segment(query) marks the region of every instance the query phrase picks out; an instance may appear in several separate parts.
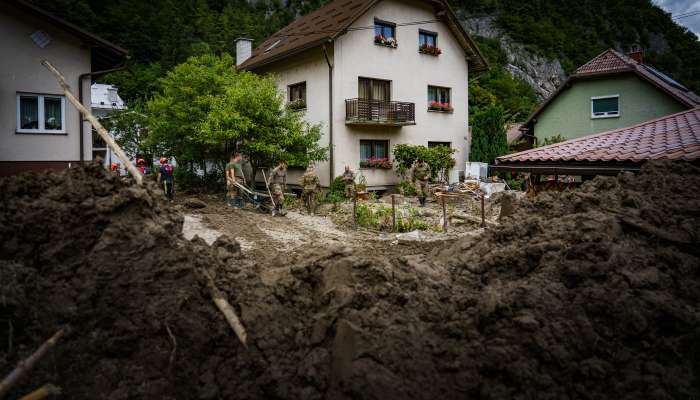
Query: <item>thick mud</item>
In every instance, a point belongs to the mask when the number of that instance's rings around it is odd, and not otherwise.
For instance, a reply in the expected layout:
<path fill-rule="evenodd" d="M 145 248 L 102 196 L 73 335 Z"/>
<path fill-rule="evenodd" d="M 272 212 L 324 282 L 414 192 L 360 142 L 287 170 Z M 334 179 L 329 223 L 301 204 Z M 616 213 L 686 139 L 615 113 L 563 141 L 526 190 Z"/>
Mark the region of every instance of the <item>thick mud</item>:
<path fill-rule="evenodd" d="M 14 392 L 16 396 L 49 381 L 62 387 L 66 397 L 78 399 L 191 398 L 420 399 L 578 399 L 627 398 L 679 399 L 700 397 L 700 168 L 685 164 L 655 164 L 636 175 L 594 179 L 575 192 L 545 194 L 515 203 L 513 215 L 481 235 L 399 252 L 372 247 L 371 251 L 340 245 L 306 246 L 256 263 L 242 256 L 236 242 L 220 238 L 211 248 L 202 239 L 186 240 L 181 236 L 182 217 L 164 204 L 155 189 L 130 187 L 96 167 L 54 174 L 28 175 L 0 180 L 0 364 L 4 373 L 59 328 L 69 323 L 73 331 Z M 212 303 L 199 272 L 206 267 L 239 313 L 249 335 L 249 349 L 242 347 Z M 12 347 L 7 346 L 10 331 L 2 325 L 12 321 Z M 277 271 L 262 279 L 265 268 Z"/>

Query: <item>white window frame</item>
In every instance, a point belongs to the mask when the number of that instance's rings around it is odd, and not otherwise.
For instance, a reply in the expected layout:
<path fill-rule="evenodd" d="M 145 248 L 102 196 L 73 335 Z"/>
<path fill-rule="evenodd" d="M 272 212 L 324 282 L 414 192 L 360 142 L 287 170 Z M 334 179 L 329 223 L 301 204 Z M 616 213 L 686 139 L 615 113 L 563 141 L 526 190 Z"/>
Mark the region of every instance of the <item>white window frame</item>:
<path fill-rule="evenodd" d="M 598 96 L 591 97 L 590 107 L 591 113 L 591 118 L 594 119 L 613 118 L 617 118 L 621 116 L 621 110 L 619 98 L 619 93 L 614 95 Z M 613 113 L 607 112 L 602 115 L 595 115 L 593 111 L 594 110 L 593 106 L 594 100 L 607 99 L 610 98 L 617 98 L 618 108 L 617 112 Z"/>
<path fill-rule="evenodd" d="M 61 95 L 31 93 L 25 92 L 18 92 L 16 95 L 16 133 L 31 133 L 54 134 L 66 134 L 66 123 L 65 96 Z M 20 98 L 23 96 L 33 96 L 37 98 L 38 104 L 38 129 L 21 129 L 20 106 Z M 45 98 L 54 99 L 61 99 L 61 125 L 62 129 L 58 130 L 48 129 L 45 128 L 44 101 Z"/>

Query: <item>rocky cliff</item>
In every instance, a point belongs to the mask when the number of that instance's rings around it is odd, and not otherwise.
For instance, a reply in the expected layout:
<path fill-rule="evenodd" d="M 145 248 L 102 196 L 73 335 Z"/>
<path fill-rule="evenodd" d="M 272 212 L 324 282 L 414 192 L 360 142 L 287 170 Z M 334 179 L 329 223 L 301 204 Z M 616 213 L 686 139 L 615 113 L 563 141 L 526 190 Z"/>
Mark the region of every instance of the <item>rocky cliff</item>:
<path fill-rule="evenodd" d="M 460 19 L 464 27 L 471 35 L 484 37 L 498 40 L 503 50 L 507 56 L 508 62 L 504 67 L 512 76 L 528 83 L 535 91 L 540 100 L 546 99 L 565 81 L 566 75 L 563 68 L 558 60 L 551 60 L 528 51 L 523 45 L 515 42 L 503 31 L 494 24 L 495 16 L 488 16 L 471 17 L 462 13 Z"/>

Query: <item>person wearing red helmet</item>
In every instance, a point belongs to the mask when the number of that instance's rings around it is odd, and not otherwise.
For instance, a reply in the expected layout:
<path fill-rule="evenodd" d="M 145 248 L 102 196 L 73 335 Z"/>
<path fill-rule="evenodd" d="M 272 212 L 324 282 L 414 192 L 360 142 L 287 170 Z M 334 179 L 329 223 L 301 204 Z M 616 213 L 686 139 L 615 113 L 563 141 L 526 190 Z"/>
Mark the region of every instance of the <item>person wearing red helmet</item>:
<path fill-rule="evenodd" d="M 136 160 L 137 168 L 141 173 L 145 175 L 146 171 L 146 164 L 144 159 L 140 158 Z"/>
<path fill-rule="evenodd" d="M 111 163 L 111 171 L 116 173 L 119 174 L 120 174 L 120 169 L 119 171 L 120 164 L 116 162 L 112 162 L 114 163 Z"/>
<path fill-rule="evenodd" d="M 158 184 L 162 187 L 169 201 L 173 199 L 173 185 L 174 181 L 173 172 L 173 168 L 168 162 L 168 158 L 164 157 L 160 157 L 160 163 L 161 165 L 158 173 L 157 180 Z"/>

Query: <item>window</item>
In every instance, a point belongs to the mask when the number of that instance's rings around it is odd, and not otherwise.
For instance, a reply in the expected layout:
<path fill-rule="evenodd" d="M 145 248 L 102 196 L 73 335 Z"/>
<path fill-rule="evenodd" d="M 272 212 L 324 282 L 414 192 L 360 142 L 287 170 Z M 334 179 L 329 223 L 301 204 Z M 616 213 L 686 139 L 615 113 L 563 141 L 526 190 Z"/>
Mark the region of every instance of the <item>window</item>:
<path fill-rule="evenodd" d="M 428 144 L 428 148 L 432 148 L 442 146 L 447 147 L 451 147 L 451 142 L 439 142 L 429 141 Z"/>
<path fill-rule="evenodd" d="M 433 47 L 437 47 L 437 33 L 421 30 L 419 30 L 419 46 L 421 47 L 425 46 L 435 48 Z"/>
<path fill-rule="evenodd" d="M 65 133 L 65 99 L 63 96 L 30 94 L 17 94 L 17 132 L 22 133 Z"/>
<path fill-rule="evenodd" d="M 374 43 L 378 45 L 388 46 L 393 48 L 397 47 L 397 43 L 395 35 L 395 29 L 396 25 L 392 23 L 375 19 L 374 26 Z"/>
<path fill-rule="evenodd" d="M 306 82 L 302 82 L 288 86 L 288 90 L 289 102 L 288 106 L 293 109 L 302 109 L 306 108 Z"/>
<path fill-rule="evenodd" d="M 385 159 L 389 157 L 389 140 L 360 140 L 360 157 L 361 161 L 367 161 L 371 159 Z"/>
<path fill-rule="evenodd" d="M 365 78 L 359 78 L 358 93 L 358 97 L 362 99 L 367 99 L 383 101 L 390 101 L 391 97 L 390 88 L 391 81 L 375 79 Z"/>
<path fill-rule="evenodd" d="M 619 117 L 620 113 L 619 104 L 619 95 L 612 95 L 614 96 L 609 96 L 591 97 L 591 118 L 600 118 Z"/>
<path fill-rule="evenodd" d="M 449 88 L 433 86 L 428 86 L 428 109 L 432 111 L 436 111 L 451 112 L 453 111 L 451 104 L 451 89 Z"/>

